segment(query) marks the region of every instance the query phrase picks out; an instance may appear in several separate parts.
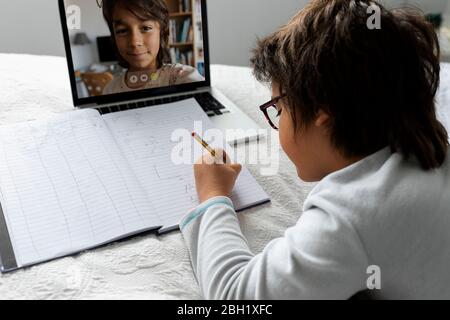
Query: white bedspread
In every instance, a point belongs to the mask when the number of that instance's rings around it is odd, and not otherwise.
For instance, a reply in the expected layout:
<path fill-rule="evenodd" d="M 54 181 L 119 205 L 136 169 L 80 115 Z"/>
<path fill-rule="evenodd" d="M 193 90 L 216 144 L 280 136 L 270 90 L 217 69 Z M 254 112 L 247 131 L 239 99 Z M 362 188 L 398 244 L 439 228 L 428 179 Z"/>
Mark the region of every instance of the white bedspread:
<path fill-rule="evenodd" d="M 129 241 L 113 244 L 72 257 L 61 259 L 9 274 L 0 275 L 0 299 L 202 299 L 194 277 L 187 252 L 179 231 L 160 237 L 154 235 L 137 237 Z M 53 113 L 73 110 L 65 58 L 0 54 L 0 125 L 23 121 L 47 116 Z M 248 210 L 240 216 L 241 225 L 252 249 L 257 253 L 271 240 L 282 235 L 285 229 L 296 222 L 300 215 L 303 202 L 313 185 L 301 182 L 297 177 L 295 168 L 282 153 L 279 174 L 274 176 L 262 176 L 258 165 L 247 166 L 272 199 L 272 203 Z M 270 90 L 254 81 L 249 68 L 222 66 L 212 66 L 212 75 L 213 85 L 217 87 L 263 127 L 267 128 L 267 123 L 258 109 L 259 105 L 270 98 Z M 443 65 L 441 89 L 439 93 L 439 114 L 446 125 L 450 127 L 450 65 Z"/>

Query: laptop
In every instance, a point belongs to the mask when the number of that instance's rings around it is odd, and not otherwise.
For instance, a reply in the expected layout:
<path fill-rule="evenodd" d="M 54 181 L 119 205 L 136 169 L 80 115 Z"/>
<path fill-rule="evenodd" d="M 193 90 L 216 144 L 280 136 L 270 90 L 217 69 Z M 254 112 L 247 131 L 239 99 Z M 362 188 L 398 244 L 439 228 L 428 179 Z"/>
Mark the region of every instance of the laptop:
<path fill-rule="evenodd" d="M 194 97 L 216 127 L 224 132 L 231 129 L 238 129 L 227 137 L 227 143 L 234 144 L 258 139 L 261 131 L 257 124 L 244 113 L 229 99 L 217 89 L 211 86 L 211 81 L 206 0 L 140 0 L 140 8 L 127 8 L 127 1 L 123 1 L 120 9 L 114 8 L 109 16 L 109 25 L 103 13 L 104 6 L 109 4 L 105 0 L 70 0 L 58 0 L 74 105 L 78 108 L 94 108 L 103 114 L 153 106 L 193 98 Z M 168 41 L 164 41 L 163 31 L 156 31 L 155 21 L 150 21 L 150 16 L 158 16 L 167 27 L 163 29 L 169 31 Z M 151 41 L 151 32 L 159 35 L 159 46 L 155 46 Z M 160 17 L 165 5 L 169 13 Z M 156 6 L 151 2 L 158 2 L 160 7 Z"/>

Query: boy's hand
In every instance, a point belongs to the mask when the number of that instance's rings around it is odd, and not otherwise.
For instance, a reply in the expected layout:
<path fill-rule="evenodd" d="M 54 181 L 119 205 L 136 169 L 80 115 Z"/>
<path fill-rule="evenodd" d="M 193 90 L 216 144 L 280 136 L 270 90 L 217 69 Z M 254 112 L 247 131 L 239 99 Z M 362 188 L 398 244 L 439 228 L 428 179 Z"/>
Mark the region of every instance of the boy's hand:
<path fill-rule="evenodd" d="M 202 203 L 216 196 L 230 196 L 235 185 L 236 180 L 240 173 L 242 168 L 240 164 L 231 164 L 231 161 L 224 151 L 219 149 L 214 151 L 217 153 L 215 158 L 208 154 L 199 159 L 194 166 L 194 169 L 197 191 L 200 202 Z M 227 160 L 225 165 L 223 164 L 224 154 Z"/>

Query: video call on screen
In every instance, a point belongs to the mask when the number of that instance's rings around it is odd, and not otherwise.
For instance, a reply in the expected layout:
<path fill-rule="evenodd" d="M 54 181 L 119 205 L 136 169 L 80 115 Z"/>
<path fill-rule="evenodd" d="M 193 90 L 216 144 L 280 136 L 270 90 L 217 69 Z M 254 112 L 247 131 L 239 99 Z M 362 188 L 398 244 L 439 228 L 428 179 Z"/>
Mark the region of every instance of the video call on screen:
<path fill-rule="evenodd" d="M 65 0 L 69 37 L 77 88 L 78 98 L 84 98 L 171 86 L 205 81 L 205 65 L 202 21 L 201 0 L 97 0 Z"/>

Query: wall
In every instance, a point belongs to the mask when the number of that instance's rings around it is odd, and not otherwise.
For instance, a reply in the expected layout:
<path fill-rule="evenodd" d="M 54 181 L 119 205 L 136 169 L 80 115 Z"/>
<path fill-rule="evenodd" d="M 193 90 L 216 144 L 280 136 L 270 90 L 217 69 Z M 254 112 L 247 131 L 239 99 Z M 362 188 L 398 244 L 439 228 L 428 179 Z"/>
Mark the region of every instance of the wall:
<path fill-rule="evenodd" d="M 237 65 L 247 65 L 249 62 L 251 49 L 254 45 L 257 38 L 268 34 L 285 23 L 299 10 L 309 1 L 303 0 L 224 0 L 211 0 L 208 2 L 210 26 L 210 41 L 211 57 L 218 63 Z"/>
<path fill-rule="evenodd" d="M 46 55 L 63 55 L 65 54 L 57 5 L 57 0 L 40 0 L 36 1 L 24 0 L 16 0 L 10 1 L 6 0 L 2 0 L 0 12 L 0 52 L 15 53 L 24 53 Z"/>
<path fill-rule="evenodd" d="M 253 46 L 257 37 L 266 35 L 284 23 L 306 4 L 308 0 L 208 0 L 210 27 L 210 37 L 211 59 L 212 63 L 247 65 L 250 57 L 250 50 Z M 24 0 L 17 0 L 11 1 L 3 0 L 1 4 L 0 17 L 0 52 L 23 53 L 46 55 L 58 55 L 62 56 L 65 54 L 57 6 L 57 0 L 40 0 L 36 1 Z M 442 10 L 448 0 L 410 0 L 409 2 L 418 4 L 428 11 Z M 388 4 L 396 6 L 403 4 L 406 0 L 386 0 Z"/>
<path fill-rule="evenodd" d="M 102 18 L 102 10 L 100 9 L 95 1 L 77 0 L 65 0 L 66 6 L 75 5 L 81 8 L 81 30 L 70 30 L 69 35 L 72 41 L 78 32 L 85 32 L 91 41 L 91 45 L 79 46 L 72 45 L 72 55 L 74 58 L 74 66 L 75 70 L 87 67 L 91 65 L 93 61 L 99 61 L 97 44 L 95 39 L 100 36 L 109 36 L 110 34 L 109 28 Z M 91 33 L 92 29 L 96 31 L 95 33 Z"/>
<path fill-rule="evenodd" d="M 266 35 L 285 23 L 299 10 L 310 1 L 304 0 L 209 0 L 209 9 L 211 36 L 211 53 L 213 60 L 219 63 L 238 65 L 247 65 L 250 58 L 250 50 L 254 46 L 256 38 Z M 426 11 L 434 11 L 443 12 L 448 0 L 384 0 L 383 2 L 390 7 L 396 7 L 401 6 L 409 2 Z"/>

